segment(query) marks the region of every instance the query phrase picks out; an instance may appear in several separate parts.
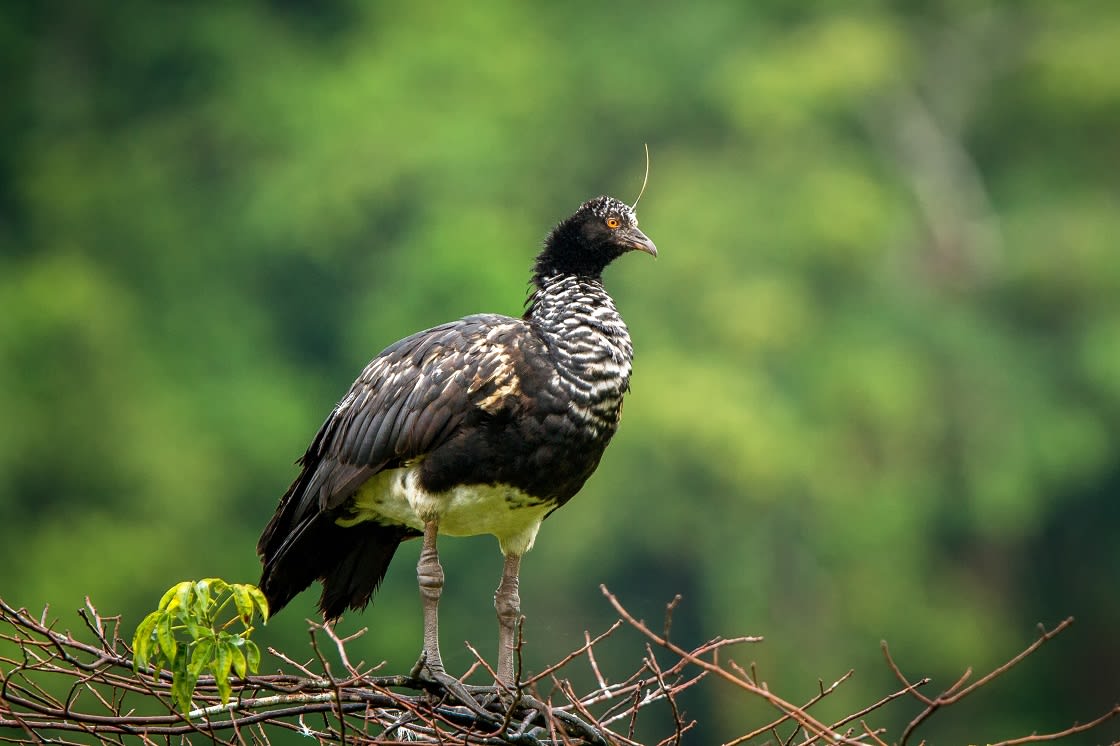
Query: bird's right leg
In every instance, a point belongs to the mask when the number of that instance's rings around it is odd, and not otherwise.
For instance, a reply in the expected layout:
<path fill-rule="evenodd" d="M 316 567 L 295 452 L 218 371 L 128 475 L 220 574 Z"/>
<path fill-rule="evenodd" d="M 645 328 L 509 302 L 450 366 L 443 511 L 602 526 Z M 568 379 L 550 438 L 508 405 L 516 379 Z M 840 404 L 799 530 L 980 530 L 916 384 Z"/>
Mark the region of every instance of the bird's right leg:
<path fill-rule="evenodd" d="M 438 520 L 434 519 L 425 522 L 422 548 L 417 567 L 417 575 L 423 610 L 423 657 L 424 665 L 435 678 L 445 673 L 439 647 L 438 622 L 438 606 L 444 583 L 444 572 L 439 561 L 437 548 Z"/>
<path fill-rule="evenodd" d="M 424 639 L 422 656 L 413 672 L 418 676 L 421 670 L 426 669 L 432 679 L 439 684 L 456 699 L 487 721 L 494 721 L 493 714 L 487 712 L 467 690 L 463 683 L 446 672 L 439 649 L 438 618 L 438 606 L 444 583 L 444 572 L 439 561 L 437 548 L 438 520 L 432 519 L 424 523 L 423 543 L 417 567 L 417 575 L 423 610 Z"/>

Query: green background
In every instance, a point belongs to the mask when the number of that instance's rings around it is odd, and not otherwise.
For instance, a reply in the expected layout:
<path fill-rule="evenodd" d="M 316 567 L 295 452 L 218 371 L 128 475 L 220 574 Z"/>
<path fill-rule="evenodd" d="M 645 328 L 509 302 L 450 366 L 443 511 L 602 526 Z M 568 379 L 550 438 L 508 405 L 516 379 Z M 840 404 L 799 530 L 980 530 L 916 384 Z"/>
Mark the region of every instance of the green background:
<path fill-rule="evenodd" d="M 1120 699 L 1120 457 L 1120 4 L 949 1 L 927 2 L 324 4 L 4 3 L 0 19 L 0 513 L 0 594 L 16 605 L 52 607 L 70 626 L 85 594 L 131 628 L 176 580 L 216 575 L 241 583 L 258 579 L 254 543 L 317 426 L 371 355 L 406 333 L 479 310 L 519 314 L 531 260 L 548 228 L 599 192 L 634 199 L 650 144 L 652 175 L 638 212 L 661 257 L 626 256 L 606 277 L 631 330 L 638 357 L 622 428 L 598 472 L 576 500 L 549 520 L 522 568 L 528 669 L 538 670 L 614 619 L 597 586 L 606 582 L 635 613 L 655 620 L 678 592 L 675 639 L 691 646 L 715 635 L 764 634 L 764 644 L 735 652 L 784 697 L 800 702 L 854 666 L 856 673 L 818 714 L 848 714 L 897 687 L 878 651 L 883 638 L 909 674 L 948 687 L 967 665 L 984 672 L 1071 613 L 1077 625 L 998 683 L 935 718 L 925 735 L 935 743 L 992 741 L 1087 721 Z M 445 540 L 444 653 L 452 671 L 469 664 L 463 638 L 490 652 L 496 629 L 490 597 L 502 565 L 495 541 L 487 537 Z M 413 542 L 403 547 L 372 610 L 344 626 L 370 625 L 354 656 L 406 670 L 421 646 Z M 762 722 L 764 708 L 714 682 L 683 703 L 703 723 L 689 743 L 717 743 Z M 316 595 L 308 592 L 263 631 L 261 641 L 299 653 Z M 634 671 L 644 651 L 636 635 L 618 635 L 601 653 L 613 680 Z M 919 708 L 906 701 L 876 719 L 894 737 Z M 1120 738 L 1116 723 L 1091 741 Z"/>

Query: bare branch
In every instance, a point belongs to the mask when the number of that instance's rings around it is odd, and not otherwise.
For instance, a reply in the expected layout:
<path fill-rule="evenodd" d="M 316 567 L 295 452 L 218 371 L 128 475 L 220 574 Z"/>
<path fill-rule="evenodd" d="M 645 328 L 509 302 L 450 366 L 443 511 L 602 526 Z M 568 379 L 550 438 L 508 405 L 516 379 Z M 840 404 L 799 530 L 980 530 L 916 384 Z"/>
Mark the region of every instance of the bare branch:
<path fill-rule="evenodd" d="M 1028 736 L 1002 741 L 991 746 L 1016 746 L 1020 744 L 1033 743 L 1057 740 L 1093 729 L 1114 717 L 1120 715 L 1120 705 L 1116 705 L 1109 711 L 1097 718 L 1084 724 L 1076 724 L 1062 731 L 1048 734 L 1032 734 Z"/>
<path fill-rule="evenodd" d="M 808 731 L 820 736 L 828 743 L 858 743 L 831 732 L 825 724 L 821 723 L 804 711 L 744 677 L 737 676 L 722 667 L 699 658 L 668 640 L 655 634 L 642 622 L 631 616 L 623 607 L 616 597 L 604 586 L 600 586 L 601 591 L 624 620 L 659 646 L 664 647 L 689 662 L 702 668 L 763 699 L 798 723 Z M 757 641 L 761 638 L 740 638 L 744 641 Z"/>
<path fill-rule="evenodd" d="M 790 720 L 790 715 L 783 715 L 773 721 L 724 744 L 724 746 L 734 746 L 772 730 Z M 826 688 L 820 682 L 820 690 L 818 694 L 806 702 L 800 709 L 806 711 L 849 679 L 854 673 L 854 668 L 845 673 L 842 677 Z M 845 721 L 832 726 L 832 731 L 844 723 Z M 858 713 L 850 719 L 857 717 L 862 713 Z M 740 675 L 746 676 L 746 671 Z M 737 666 L 736 669 L 743 670 Z"/>
<path fill-rule="evenodd" d="M 926 708 L 907 725 L 899 742 L 900 746 L 904 746 L 916 728 L 940 708 L 957 702 L 1009 670 L 1074 623 L 1074 617 L 1068 617 L 1052 630 L 1048 631 L 1040 625 L 1041 633 L 1039 638 L 1005 663 L 966 687 L 962 687 L 972 673 L 969 667 L 954 684 L 932 700 L 914 691 L 914 695 L 926 704 Z M 904 684 L 910 686 L 890 656 L 885 641 L 882 645 L 884 653 L 891 668 Z"/>
<path fill-rule="evenodd" d="M 473 708 L 455 700 L 440 685 L 408 675 L 374 675 L 384 666 L 352 661 L 346 647 L 366 630 L 342 638 L 330 624 L 309 623 L 310 660 L 301 662 L 270 648 L 278 667 L 274 673 L 232 680 L 234 699 L 225 703 L 213 676 L 199 677 L 189 714 L 175 711 L 170 672 L 132 668 L 132 652 L 120 636 L 120 618 L 102 615 L 88 598 L 79 613 L 88 642 L 57 630 L 46 609 L 38 617 L 0 602 L 0 711 L 0 743 L 139 743 L 146 746 L 194 739 L 224 746 L 267 745 L 271 734 L 292 730 L 321 744 L 430 744 L 498 746 L 678 746 L 695 725 L 680 704 L 682 693 L 715 676 L 777 708 L 779 716 L 724 744 L 736 746 L 769 733 L 776 744 L 852 744 L 886 746 L 882 729 L 867 718 L 906 694 L 920 700 L 928 711 L 903 735 L 905 739 L 934 710 L 948 707 L 993 680 L 1068 626 L 1068 619 L 999 668 L 969 684 L 965 674 L 936 698 L 918 693 L 928 678 L 911 683 L 883 645 L 884 657 L 903 687 L 827 726 L 809 714 L 809 709 L 855 676 L 850 670 L 828 686 L 821 680 L 800 707 L 769 691 L 753 664 L 745 668 L 721 655 L 727 646 L 760 641 L 757 637 L 714 638 L 689 649 L 667 638 L 679 597 L 668 603 L 661 636 L 630 614 L 610 592 L 602 590 L 621 618 L 595 637 L 586 631 L 582 645 L 514 687 L 463 685 L 475 702 Z M 635 669 L 612 678 L 595 652 L 604 640 L 636 632 L 645 651 Z M 1002 742 L 999 746 L 1051 741 L 1081 734 L 1120 714 L 1119 706 L 1092 721 L 1051 734 L 1034 734 Z M 585 655 L 595 683 L 581 696 L 565 672 Z M 476 661 L 469 669 L 495 676 L 492 666 L 468 643 Z M 538 690 L 550 681 L 548 697 Z"/>
<path fill-rule="evenodd" d="M 585 644 L 567 655 L 559 661 L 526 680 L 523 685 L 531 685 L 549 676 L 555 671 L 565 666 L 575 658 L 585 653 L 591 656 L 591 648 L 612 634 L 622 625 L 622 619 L 616 621 L 604 632 L 592 639 L 589 633 L 585 633 Z M 606 685 L 602 678 L 592 657 L 592 667 L 595 672 L 601 688 L 606 689 Z"/>

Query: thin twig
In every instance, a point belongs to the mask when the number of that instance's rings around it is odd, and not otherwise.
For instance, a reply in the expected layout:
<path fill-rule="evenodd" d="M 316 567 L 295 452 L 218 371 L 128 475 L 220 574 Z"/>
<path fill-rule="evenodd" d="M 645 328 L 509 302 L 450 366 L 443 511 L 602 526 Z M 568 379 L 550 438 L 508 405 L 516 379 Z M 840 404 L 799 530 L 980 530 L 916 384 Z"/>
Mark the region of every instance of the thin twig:
<path fill-rule="evenodd" d="M 776 728 L 790 719 L 789 715 L 783 714 L 773 721 L 754 730 L 725 743 L 723 746 L 735 746 L 768 731 Z M 819 692 L 799 708 L 806 711 L 849 679 L 855 673 L 853 668 L 826 688 L 823 686 L 823 682 L 819 682 Z M 838 725 L 833 725 L 830 730 L 835 730 Z M 744 671 L 742 676 L 747 676 Z"/>
<path fill-rule="evenodd" d="M 1065 619 L 1052 630 L 1048 631 L 1040 625 L 1041 633 L 1037 639 L 1008 661 L 966 687 L 961 688 L 971 674 L 971 668 L 967 669 L 961 677 L 951 686 L 932 700 L 916 692 L 915 696 L 927 704 L 926 708 L 907 725 L 899 741 L 899 746 L 905 746 L 908 739 L 918 726 L 940 708 L 953 704 L 985 685 L 1012 668 L 1074 623 L 1072 616 Z M 890 656 L 885 641 L 882 646 L 890 666 L 903 683 L 909 685 Z"/>
<path fill-rule="evenodd" d="M 1087 731 L 1096 727 L 1120 714 L 1120 705 L 1116 705 L 1112 709 L 1095 719 L 1083 724 L 1076 723 L 1072 726 L 1062 731 L 1046 734 L 1032 734 L 1028 736 L 1006 740 L 990 745 L 994 746 L 1017 746 L 1021 744 L 1042 742 L 1056 740 Z"/>
<path fill-rule="evenodd" d="M 801 710 L 796 706 L 743 678 L 736 676 L 725 669 L 694 656 L 684 649 L 652 632 L 646 625 L 629 614 L 614 595 L 609 592 L 605 585 L 600 585 L 601 590 L 618 613 L 633 627 L 659 645 L 694 664 L 765 700 L 783 713 L 787 713 L 803 727 L 814 734 L 819 735 L 828 743 L 859 743 L 831 733 L 827 726 Z"/>
<path fill-rule="evenodd" d="M 624 623 L 619 618 L 606 631 L 592 639 L 589 634 L 585 632 L 585 644 L 565 656 L 561 660 L 538 673 L 523 682 L 526 687 L 550 676 L 556 671 L 565 666 L 577 657 L 585 653 L 590 654 L 592 647 L 611 635 Z M 596 665 L 591 663 L 602 688 L 606 688 L 605 682 L 603 682 Z"/>

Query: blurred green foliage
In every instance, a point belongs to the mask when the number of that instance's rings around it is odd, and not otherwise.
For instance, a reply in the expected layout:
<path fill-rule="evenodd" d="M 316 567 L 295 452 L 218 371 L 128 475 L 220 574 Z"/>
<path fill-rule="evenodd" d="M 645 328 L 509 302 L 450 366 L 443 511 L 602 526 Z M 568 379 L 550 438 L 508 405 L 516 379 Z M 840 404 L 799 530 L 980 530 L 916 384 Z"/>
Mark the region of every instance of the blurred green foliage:
<path fill-rule="evenodd" d="M 877 651 L 884 637 L 901 663 L 947 687 L 968 664 L 986 670 L 1031 640 L 1034 624 L 1077 614 L 1074 630 L 927 732 L 932 741 L 994 740 L 1086 720 L 1118 698 L 1120 527 L 1120 6 L 1105 3 L 999 2 L 719 3 L 415 4 L 261 2 L 204 6 L 123 1 L 112 5 L 9 2 L 0 11 L 0 407 L 0 550 L 5 598 L 20 605 L 76 608 L 85 594 L 135 625 L 169 584 L 188 576 L 256 581 L 255 541 L 320 421 L 371 355 L 406 333 L 478 310 L 518 313 L 534 250 L 549 227 L 590 195 L 636 195 L 649 142 L 653 170 L 640 215 L 662 258 L 619 262 L 606 278 L 636 340 L 636 371 L 622 431 L 584 493 L 550 520 L 522 575 L 529 668 L 553 661 L 611 618 L 597 585 L 605 581 L 635 613 L 659 619 L 664 602 L 683 592 L 674 635 L 696 641 L 718 634 L 766 634 L 766 644 L 746 651 L 770 686 L 794 700 L 855 666 L 856 678 L 823 704 L 839 715 L 871 702 L 893 685 Z M 470 663 L 461 638 L 483 644 L 495 634 L 489 599 L 501 559 L 479 538 L 446 541 L 445 656 L 454 670 Z M 404 547 L 372 611 L 346 622 L 371 625 L 361 656 L 406 669 L 421 645 L 411 546 Z M 703 723 L 694 744 L 734 736 L 756 712 L 718 686 L 686 705 Z M 304 643 L 313 592 L 260 634 L 287 649 Z M 611 640 L 619 674 L 631 672 L 639 647 Z M 914 710 L 895 706 L 894 736 Z"/>

